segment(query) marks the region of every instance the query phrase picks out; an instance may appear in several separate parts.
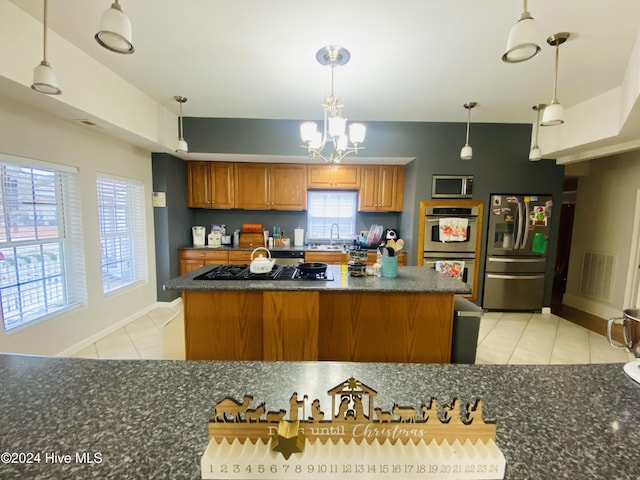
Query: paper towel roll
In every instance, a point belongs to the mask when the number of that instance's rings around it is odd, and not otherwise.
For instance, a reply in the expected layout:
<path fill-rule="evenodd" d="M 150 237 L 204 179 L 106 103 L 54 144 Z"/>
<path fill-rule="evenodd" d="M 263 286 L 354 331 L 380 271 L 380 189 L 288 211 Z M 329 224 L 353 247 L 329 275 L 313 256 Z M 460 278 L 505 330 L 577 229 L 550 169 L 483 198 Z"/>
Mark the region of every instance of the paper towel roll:
<path fill-rule="evenodd" d="M 295 228 L 297 229 L 294 229 L 294 246 L 303 246 L 304 242 L 304 229 L 299 228 Z"/>

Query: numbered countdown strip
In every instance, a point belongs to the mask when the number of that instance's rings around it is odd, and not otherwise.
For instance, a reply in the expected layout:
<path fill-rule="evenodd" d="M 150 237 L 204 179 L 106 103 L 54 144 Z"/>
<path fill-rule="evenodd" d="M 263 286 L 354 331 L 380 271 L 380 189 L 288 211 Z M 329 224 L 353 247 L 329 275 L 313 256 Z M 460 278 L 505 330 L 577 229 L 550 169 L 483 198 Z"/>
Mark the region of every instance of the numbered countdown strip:
<path fill-rule="evenodd" d="M 444 441 L 439 444 L 435 441 L 403 444 L 397 441 L 394 446 L 389 442 L 360 443 L 339 441 L 335 444 L 330 441 L 323 443 L 318 440 L 312 443 L 307 441 L 303 452 L 293 454 L 287 459 L 271 449 L 271 443 L 258 440 L 255 444 L 246 439 L 243 443 L 236 439 L 230 443 L 224 439 L 220 443 L 212 438 L 201 460 L 202 480 L 249 480 L 253 479 L 296 480 L 320 479 L 325 480 L 351 480 L 360 478 L 370 480 L 397 480 L 401 474 L 403 480 L 446 479 L 503 479 L 505 471 L 505 458 L 493 440 L 472 442 L 468 440 L 462 443 L 456 440 L 451 443 Z"/>

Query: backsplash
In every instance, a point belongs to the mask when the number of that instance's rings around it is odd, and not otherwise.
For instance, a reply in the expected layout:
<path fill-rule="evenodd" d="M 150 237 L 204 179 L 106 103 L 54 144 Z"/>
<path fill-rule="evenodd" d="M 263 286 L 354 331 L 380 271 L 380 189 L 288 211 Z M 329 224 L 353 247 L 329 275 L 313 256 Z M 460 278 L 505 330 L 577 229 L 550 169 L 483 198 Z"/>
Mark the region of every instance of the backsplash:
<path fill-rule="evenodd" d="M 209 232 L 211 224 L 226 224 L 228 233 L 233 233 L 234 229 L 239 229 L 243 223 L 260 223 L 267 229 L 272 230 L 273 226 L 278 226 L 289 236 L 293 236 L 294 228 L 302 228 L 307 230 L 307 216 L 306 212 L 275 211 L 271 210 L 220 210 L 198 209 L 189 209 L 192 216 L 192 224 L 205 226 Z M 356 231 L 368 230 L 372 224 L 380 224 L 387 228 L 399 229 L 400 219 L 400 213 L 357 213 L 356 218 Z"/>

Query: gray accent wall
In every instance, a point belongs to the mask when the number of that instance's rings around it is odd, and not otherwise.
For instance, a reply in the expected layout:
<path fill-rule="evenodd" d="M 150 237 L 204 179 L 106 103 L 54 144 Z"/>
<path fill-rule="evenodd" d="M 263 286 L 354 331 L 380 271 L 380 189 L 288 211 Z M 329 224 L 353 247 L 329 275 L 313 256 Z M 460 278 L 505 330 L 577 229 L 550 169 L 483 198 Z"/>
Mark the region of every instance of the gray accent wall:
<path fill-rule="evenodd" d="M 154 207 L 155 241 L 157 289 L 157 301 L 169 302 L 179 297 L 179 292 L 173 291 L 164 291 L 162 286 L 164 282 L 179 275 L 178 248 L 191 244 L 191 236 L 190 229 L 192 224 L 191 213 L 187 207 L 186 184 L 186 164 L 183 160 L 164 153 L 152 153 L 153 192 L 166 192 L 166 207 Z"/>
<path fill-rule="evenodd" d="M 358 223 L 360 229 L 367 229 L 373 223 L 399 228 L 401 236 L 405 239 L 409 265 L 416 263 L 420 201 L 431 199 L 431 177 L 435 174 L 474 174 L 474 199 L 485 201 L 485 226 L 490 212 L 488 203 L 491 193 L 536 194 L 551 194 L 558 207 L 562 200 L 563 166 L 556 165 L 555 160 L 528 161 L 531 133 L 531 124 L 493 124 L 471 123 L 470 142 L 473 148 L 473 160 L 460 161 L 459 154 L 465 138 L 466 123 L 388 122 L 367 122 L 366 148 L 360 156 L 373 157 L 410 157 L 415 159 L 405 166 L 405 179 L 403 213 L 399 214 L 359 214 Z M 186 117 L 184 121 L 185 138 L 192 152 L 296 156 L 305 155 L 304 149 L 300 147 L 298 120 L 229 119 Z M 168 257 L 168 250 L 191 244 L 190 226 L 196 224 L 226 223 L 231 231 L 244 223 L 258 222 L 268 226 L 279 225 L 287 231 L 307 223 L 304 212 L 273 212 L 233 210 L 227 211 L 187 209 L 185 197 L 183 206 L 168 210 L 163 221 L 171 223 L 171 229 L 161 223 L 155 227 L 158 237 L 155 242 L 163 248 L 162 254 Z M 174 163 L 182 161 L 166 154 L 163 162 L 157 161 L 154 153 L 154 190 L 157 175 L 163 178 L 166 186 L 176 192 L 186 188 L 186 170 L 178 169 Z M 555 208 L 551 224 L 551 238 L 547 271 L 548 284 L 545 289 L 545 307 L 550 305 L 560 208 Z M 177 269 L 177 262 L 160 270 L 161 264 L 158 258 L 159 299 L 162 283 L 172 276 L 167 274 Z M 479 304 L 481 299 L 484 259 L 479 266 Z M 484 230 L 482 242 L 482 259 L 487 244 Z M 168 174 L 159 170 L 170 166 L 173 170 Z M 350 158 L 350 162 L 358 162 L 358 156 Z"/>

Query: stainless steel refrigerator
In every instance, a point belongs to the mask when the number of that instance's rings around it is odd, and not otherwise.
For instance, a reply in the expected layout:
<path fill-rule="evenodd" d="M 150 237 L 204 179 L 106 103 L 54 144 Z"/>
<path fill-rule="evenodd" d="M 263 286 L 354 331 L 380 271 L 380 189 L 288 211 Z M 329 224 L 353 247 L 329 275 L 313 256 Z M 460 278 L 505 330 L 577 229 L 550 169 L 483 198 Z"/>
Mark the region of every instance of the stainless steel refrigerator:
<path fill-rule="evenodd" d="M 499 310 L 539 310 L 543 308 L 545 283 L 546 260 L 549 243 L 549 232 L 551 223 L 552 197 L 548 195 L 495 195 L 491 195 L 484 279 L 483 308 Z"/>

